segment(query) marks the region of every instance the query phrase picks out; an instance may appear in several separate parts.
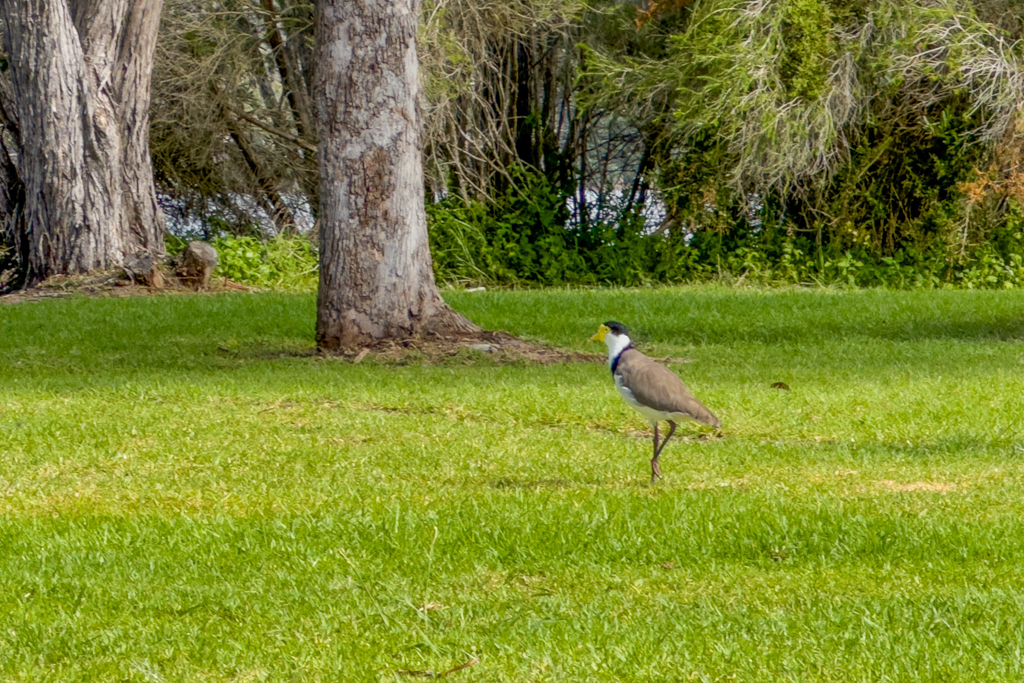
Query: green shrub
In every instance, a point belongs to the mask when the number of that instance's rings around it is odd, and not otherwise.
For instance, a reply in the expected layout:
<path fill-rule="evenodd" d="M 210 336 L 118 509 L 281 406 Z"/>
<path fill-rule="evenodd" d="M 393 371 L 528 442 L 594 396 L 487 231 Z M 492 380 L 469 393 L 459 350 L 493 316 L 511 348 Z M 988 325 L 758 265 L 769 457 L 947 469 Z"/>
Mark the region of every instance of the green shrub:
<path fill-rule="evenodd" d="M 960 247 L 935 238 L 921 246 L 910 243 L 888 253 L 869 243 L 842 246 L 837 242 L 820 244 L 788 225 L 765 223 L 753 228 L 737 219 L 733 230 L 652 234 L 639 211 L 625 212 L 617 222 L 567 227 L 566 195 L 538 175 L 523 174 L 520 189 L 509 189 L 491 204 L 450 199 L 427 205 L 428 230 L 436 280 L 442 284 L 509 286 L 592 285 L 634 286 L 715 281 L 770 286 L 882 287 L 896 289 L 930 289 L 942 287 L 980 289 L 1024 287 L 1024 209 L 1010 199 L 1003 220 L 988 226 L 980 244 Z M 265 241 L 254 237 L 224 235 L 211 240 L 221 259 L 215 275 L 248 285 L 281 290 L 311 290 L 317 287 L 318 253 L 305 237 L 276 237 Z M 173 255 L 185 249 L 187 238 L 167 237 L 168 252 Z"/>
<path fill-rule="evenodd" d="M 268 240 L 261 240 L 251 237 L 240 237 L 227 235 L 211 240 L 218 252 L 219 264 L 214 276 L 227 277 L 237 282 L 253 286 L 290 291 L 313 290 L 318 286 L 318 253 L 310 241 L 303 236 L 278 236 Z"/>
<path fill-rule="evenodd" d="M 565 228 L 569 218 L 567 192 L 536 172 L 516 167 L 511 173 L 514 183 L 496 193 L 494 200 L 488 204 L 474 201 L 467 203 L 453 197 L 427 206 L 428 229 L 436 279 L 443 282 L 555 285 L 591 281 L 578 234 Z"/>

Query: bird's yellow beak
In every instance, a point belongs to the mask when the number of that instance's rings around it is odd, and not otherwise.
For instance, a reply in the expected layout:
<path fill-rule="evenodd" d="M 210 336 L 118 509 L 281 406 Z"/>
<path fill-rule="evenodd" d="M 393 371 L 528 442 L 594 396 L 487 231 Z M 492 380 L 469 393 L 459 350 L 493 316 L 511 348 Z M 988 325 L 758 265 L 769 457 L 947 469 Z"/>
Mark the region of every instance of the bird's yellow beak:
<path fill-rule="evenodd" d="M 593 341 L 604 342 L 606 334 L 611 330 L 606 325 L 602 324 L 597 331 L 588 341 Z"/>

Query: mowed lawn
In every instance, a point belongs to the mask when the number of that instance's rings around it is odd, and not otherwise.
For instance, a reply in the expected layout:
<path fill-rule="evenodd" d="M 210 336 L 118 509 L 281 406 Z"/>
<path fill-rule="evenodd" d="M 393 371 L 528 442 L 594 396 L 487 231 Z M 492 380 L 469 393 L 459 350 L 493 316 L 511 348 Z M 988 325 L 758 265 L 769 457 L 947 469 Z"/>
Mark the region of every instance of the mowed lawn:
<path fill-rule="evenodd" d="M 672 366 L 723 421 L 722 434 L 687 426 L 662 455 L 663 481 L 650 487 L 648 426 L 618 398 L 605 364 L 503 365 L 470 353 L 442 364 L 349 362 L 312 356 L 315 304 L 313 295 L 257 295 L 55 300 L 0 308 L 0 681 L 408 681 L 470 663 L 446 681 L 1007 681 L 1024 679 L 1024 294 L 1014 292 L 766 291 L 682 289 L 448 293 L 454 306 L 482 325 L 580 350 L 604 351 L 586 340 L 602 321 L 619 319 L 652 356 L 686 359 Z"/>

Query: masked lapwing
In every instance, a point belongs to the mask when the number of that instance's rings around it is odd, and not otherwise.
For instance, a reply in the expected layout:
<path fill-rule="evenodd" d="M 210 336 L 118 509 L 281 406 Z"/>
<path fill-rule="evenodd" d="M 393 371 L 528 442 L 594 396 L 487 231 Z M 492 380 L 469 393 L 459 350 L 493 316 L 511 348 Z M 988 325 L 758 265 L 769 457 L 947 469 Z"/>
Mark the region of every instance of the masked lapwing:
<path fill-rule="evenodd" d="M 720 426 L 720 421 L 710 410 L 694 397 L 680 378 L 671 371 L 632 347 L 627 328 L 619 322 L 609 321 L 601 326 L 591 340 L 604 342 L 608 347 L 610 368 L 617 389 L 624 400 L 650 422 L 654 429 L 654 448 L 652 461 L 652 484 L 660 477 L 659 456 L 668 440 L 673 436 L 678 421 L 689 420 L 697 421 L 716 428 Z M 658 423 L 667 420 L 670 430 L 659 446 Z"/>

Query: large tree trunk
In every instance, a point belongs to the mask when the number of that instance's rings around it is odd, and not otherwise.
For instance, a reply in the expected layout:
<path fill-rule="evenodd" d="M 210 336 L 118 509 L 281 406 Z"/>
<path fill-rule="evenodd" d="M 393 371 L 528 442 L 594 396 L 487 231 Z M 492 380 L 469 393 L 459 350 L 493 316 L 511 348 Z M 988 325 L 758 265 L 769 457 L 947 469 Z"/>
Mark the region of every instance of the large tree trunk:
<path fill-rule="evenodd" d="M 384 338 L 411 336 L 427 330 L 442 333 L 467 333 L 478 329 L 448 307 L 440 297 L 433 277 L 426 225 L 420 124 L 418 66 L 415 40 L 420 0 L 328 0 L 316 3 L 317 50 L 315 96 L 317 104 L 321 190 L 321 242 L 317 337 L 320 348 L 349 348 Z"/>
<path fill-rule="evenodd" d="M 141 252 L 163 255 L 163 215 L 157 205 L 148 145 L 148 121 L 150 78 L 162 0 L 0 0 L 19 142 L 17 171 L 25 187 L 25 205 L 17 229 L 28 248 L 28 270 L 33 281 L 61 273 L 75 273 L 121 265 L 126 256 Z"/>

